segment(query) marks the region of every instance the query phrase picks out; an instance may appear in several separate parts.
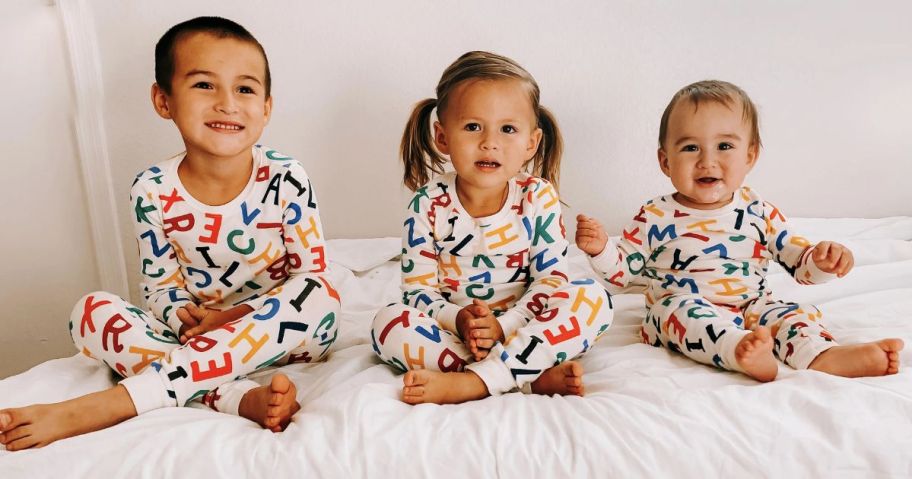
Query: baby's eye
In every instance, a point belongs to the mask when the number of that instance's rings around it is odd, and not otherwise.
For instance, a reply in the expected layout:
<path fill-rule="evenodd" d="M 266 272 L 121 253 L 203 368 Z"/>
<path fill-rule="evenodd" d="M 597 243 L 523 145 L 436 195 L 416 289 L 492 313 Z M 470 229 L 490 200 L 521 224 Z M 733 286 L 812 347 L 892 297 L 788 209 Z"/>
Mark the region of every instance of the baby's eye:
<path fill-rule="evenodd" d="M 479 131 L 481 130 L 481 126 L 477 123 L 469 123 L 464 126 L 465 131 Z"/>
<path fill-rule="evenodd" d="M 689 144 L 684 146 L 681 150 L 681 151 L 688 152 L 694 152 L 698 151 L 698 149 L 697 145 L 693 144 Z"/>
<path fill-rule="evenodd" d="M 510 134 L 518 132 L 517 128 L 512 125 L 505 125 L 501 128 L 502 132 Z"/>
<path fill-rule="evenodd" d="M 730 143 L 725 142 L 718 144 L 718 149 L 721 150 L 729 150 L 735 148 L 733 147 L 735 146 Z"/>
<path fill-rule="evenodd" d="M 238 88 L 238 92 L 245 94 L 255 94 L 256 92 L 251 88 L 247 86 L 241 86 Z"/>
<path fill-rule="evenodd" d="M 211 83 L 207 82 L 201 82 L 203 81 L 195 83 L 192 88 L 210 89 L 214 89 Z"/>

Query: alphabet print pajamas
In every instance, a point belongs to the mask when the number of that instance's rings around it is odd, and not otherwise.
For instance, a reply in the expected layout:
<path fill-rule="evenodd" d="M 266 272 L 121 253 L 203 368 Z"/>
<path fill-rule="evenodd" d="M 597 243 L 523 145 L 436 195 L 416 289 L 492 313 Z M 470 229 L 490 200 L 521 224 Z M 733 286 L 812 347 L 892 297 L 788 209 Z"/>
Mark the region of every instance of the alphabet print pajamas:
<path fill-rule="evenodd" d="M 243 393 L 258 385 L 250 380 L 235 381 L 254 371 L 275 364 L 316 361 L 324 358 L 338 331 L 339 297 L 325 276 L 326 269 L 325 246 L 314 191 L 300 162 L 259 145 L 252 148 L 253 170 L 247 186 L 237 198 L 222 206 L 209 206 L 196 201 L 183 187 L 176 171 L 185 154 L 180 154 L 139 174 L 131 189 L 131 204 L 142 269 L 142 290 L 149 310 L 143 310 L 110 293 L 98 292 L 87 294 L 74 308 L 69 325 L 76 348 L 88 356 L 101 360 L 119 374 L 139 414 L 160 407 L 181 406 L 200 398 L 213 409 L 236 414 Z M 254 311 L 235 321 L 179 344 L 178 332 L 182 324 L 174 311 L 192 301 L 202 307 L 222 310 L 246 303 Z"/>
<path fill-rule="evenodd" d="M 528 385 L 549 368 L 583 354 L 609 326 L 613 316 L 611 299 L 605 290 L 592 280 L 569 281 L 566 255 L 568 247 L 557 192 L 548 181 L 522 173 L 508 182 L 508 197 L 500 212 L 484 218 L 472 218 L 459 202 L 455 187 L 456 173 L 447 173 L 418 189 L 409 206 L 403 234 L 402 277 L 403 301 L 381 309 L 373 320 L 372 337 L 375 352 L 384 361 L 401 371 L 426 368 L 446 372 L 470 369 L 483 380 L 491 394 L 495 395 Z M 504 330 L 505 342 L 496 344 L 484 360 L 472 363 L 472 354 L 457 333 L 455 322 L 458 312 L 477 298 L 486 301 Z"/>

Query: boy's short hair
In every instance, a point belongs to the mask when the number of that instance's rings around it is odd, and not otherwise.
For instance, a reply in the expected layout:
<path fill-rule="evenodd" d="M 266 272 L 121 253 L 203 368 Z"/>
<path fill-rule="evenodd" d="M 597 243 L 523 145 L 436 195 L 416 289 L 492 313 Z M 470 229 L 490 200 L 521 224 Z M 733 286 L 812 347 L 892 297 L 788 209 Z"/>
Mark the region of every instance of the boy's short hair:
<path fill-rule="evenodd" d="M 683 100 L 689 100 L 696 107 L 703 103 L 710 102 L 717 102 L 731 108 L 734 104 L 741 103 L 744 121 L 749 123 L 751 130 L 750 145 L 762 146 L 759 131 L 759 123 L 757 109 L 755 105 L 746 93 L 740 88 L 732 83 L 716 80 L 705 80 L 685 86 L 674 95 L 662 115 L 659 134 L 659 147 L 664 149 L 664 142 L 666 138 L 670 114 L 676 105 Z"/>
<path fill-rule="evenodd" d="M 175 67 L 174 62 L 174 48 L 179 41 L 192 34 L 199 33 L 207 33 L 220 38 L 231 38 L 255 45 L 262 55 L 265 63 L 265 74 L 264 83 L 266 99 L 271 96 L 271 77 L 268 59 L 264 49 L 252 34 L 242 26 L 230 20 L 220 17 L 204 16 L 188 20 L 173 26 L 160 38 L 155 48 L 155 81 L 165 93 L 170 94 Z"/>

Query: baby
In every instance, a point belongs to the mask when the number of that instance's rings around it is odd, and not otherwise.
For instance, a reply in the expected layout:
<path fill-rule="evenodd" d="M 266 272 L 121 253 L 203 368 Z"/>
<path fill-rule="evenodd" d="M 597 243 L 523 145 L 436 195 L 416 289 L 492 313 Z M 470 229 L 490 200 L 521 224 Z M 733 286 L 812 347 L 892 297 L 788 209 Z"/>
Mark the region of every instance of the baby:
<path fill-rule="evenodd" d="M 782 213 L 742 183 L 759 158 L 760 141 L 756 107 L 743 89 L 724 81 L 700 81 L 678 91 L 664 111 L 660 124 L 658 158 L 661 171 L 670 178 L 677 192 L 647 201 L 616 243 L 610 240 L 598 221 L 579 214 L 575 243 L 590 256 L 591 265 L 611 284 L 625 288 L 636 275 L 645 278 L 647 313 L 641 332 L 644 343 L 665 346 L 699 362 L 743 373 L 763 382 L 774 380 L 778 369 L 776 358 L 796 369 L 811 369 L 846 377 L 877 376 L 898 373 L 903 340 L 893 338 L 849 346 L 839 346 L 821 322 L 822 314 L 816 306 L 774 300 L 766 279 L 770 259 L 777 261 L 801 284 L 819 284 L 850 273 L 854 257 L 847 247 L 827 240 L 814 245 L 794 233 Z"/>

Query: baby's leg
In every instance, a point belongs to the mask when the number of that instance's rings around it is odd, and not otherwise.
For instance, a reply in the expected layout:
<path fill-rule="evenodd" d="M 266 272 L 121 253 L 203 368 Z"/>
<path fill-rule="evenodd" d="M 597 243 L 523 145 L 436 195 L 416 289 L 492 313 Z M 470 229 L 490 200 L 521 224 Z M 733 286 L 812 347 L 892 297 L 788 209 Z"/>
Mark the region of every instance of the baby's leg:
<path fill-rule="evenodd" d="M 900 363 L 899 353 L 905 345 L 901 339 L 893 338 L 855 345 L 838 345 L 822 323 L 822 314 L 815 305 L 771 301 L 754 303 L 748 310 L 748 316 L 756 319 L 757 324 L 770 327 L 774 332 L 776 340 L 776 354 L 782 361 L 796 369 L 812 369 L 835 375 L 848 377 L 879 376 L 898 373 Z"/>
<path fill-rule="evenodd" d="M 392 304 L 378 311 L 373 322 L 371 334 L 374 352 L 385 362 L 396 369 L 407 372 L 403 378 L 403 401 L 413 404 L 429 402 L 436 403 L 457 403 L 488 396 L 484 383 L 474 373 L 462 371 L 472 357 L 471 352 L 455 334 L 439 327 L 437 321 L 414 308 L 401 304 Z"/>
<path fill-rule="evenodd" d="M 78 350 L 87 356 L 101 360 L 121 376 L 128 377 L 142 373 L 154 362 L 159 360 L 179 345 L 175 334 L 163 323 L 115 295 L 104 292 L 94 292 L 83 297 L 75 306 L 69 323 L 70 333 Z M 109 427 L 137 414 L 134 404 L 124 387 L 118 386 L 55 404 L 42 404 L 0 411 L 0 442 L 10 450 L 44 446 L 57 440 Z"/>
<path fill-rule="evenodd" d="M 500 394 L 517 387 L 522 388 L 528 385 L 531 392 L 541 394 L 580 395 L 584 393 L 582 364 L 572 360 L 587 351 L 609 327 L 613 318 L 612 302 L 608 293 L 592 280 L 581 280 L 572 283 L 551 295 L 545 310 L 526 326 L 520 329 L 503 345 L 497 344 L 484 360 L 466 367 L 480 376 L 492 394 Z"/>
<path fill-rule="evenodd" d="M 778 370 L 778 365 L 772 352 L 773 340 L 768 330 L 746 331 L 742 329 L 743 320 L 738 313 L 715 305 L 697 295 L 675 295 L 661 299 L 649 309 L 642 330 L 644 341 L 655 346 L 665 346 L 701 363 L 714 365 L 720 368 L 742 372 L 760 381 L 769 381 L 774 379 Z"/>

